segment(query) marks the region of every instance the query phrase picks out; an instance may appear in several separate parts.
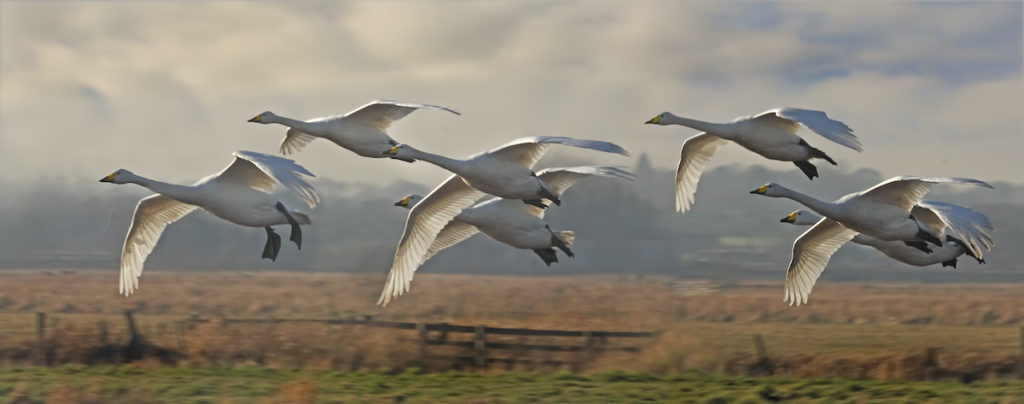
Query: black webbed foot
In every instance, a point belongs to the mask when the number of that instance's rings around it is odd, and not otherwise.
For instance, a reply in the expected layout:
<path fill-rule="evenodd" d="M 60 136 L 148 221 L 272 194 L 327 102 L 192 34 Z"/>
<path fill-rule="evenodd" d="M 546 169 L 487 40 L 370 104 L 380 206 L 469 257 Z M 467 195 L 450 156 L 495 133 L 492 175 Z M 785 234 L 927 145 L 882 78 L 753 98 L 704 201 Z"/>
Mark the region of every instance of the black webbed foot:
<path fill-rule="evenodd" d="M 280 237 L 270 226 L 266 226 L 267 240 L 262 254 L 262 258 L 266 259 L 270 259 L 275 262 L 281 246 L 281 241 Z"/>
<path fill-rule="evenodd" d="M 556 252 L 554 248 L 547 248 L 545 249 L 532 249 L 544 262 L 548 267 L 551 263 L 558 262 Z"/>
<path fill-rule="evenodd" d="M 795 161 L 793 162 L 808 178 L 808 179 L 813 181 L 814 178 L 819 176 L 818 172 L 815 166 L 808 161 Z"/>
<path fill-rule="evenodd" d="M 957 259 L 955 258 L 953 259 L 948 261 L 942 262 L 942 267 L 951 267 L 955 269 L 957 265 Z"/>
<path fill-rule="evenodd" d="M 294 242 L 297 246 L 299 250 L 301 250 L 302 236 L 301 228 L 299 224 L 292 216 L 287 209 L 283 204 L 279 202 L 276 206 L 277 210 L 279 210 L 287 220 L 291 227 L 290 241 Z"/>

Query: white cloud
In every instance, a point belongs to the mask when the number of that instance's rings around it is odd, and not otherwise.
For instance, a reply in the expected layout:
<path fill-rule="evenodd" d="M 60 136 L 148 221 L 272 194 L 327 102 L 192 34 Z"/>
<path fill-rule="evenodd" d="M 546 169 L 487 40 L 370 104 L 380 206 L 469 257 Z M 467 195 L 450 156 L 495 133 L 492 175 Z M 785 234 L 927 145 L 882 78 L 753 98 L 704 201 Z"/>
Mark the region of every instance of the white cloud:
<path fill-rule="evenodd" d="M 460 117 L 423 110 L 394 125 L 393 137 L 428 150 L 461 157 L 531 133 L 612 139 L 637 153 L 650 151 L 655 165 L 674 166 L 681 139 L 693 133 L 690 129 L 645 127 L 642 122 L 664 109 L 710 120 L 726 120 L 782 104 L 821 109 L 853 126 L 868 148 L 863 154 L 847 152 L 810 134 L 808 140 L 836 155 L 849 169 L 868 165 L 891 175 L 905 172 L 974 175 L 991 179 L 1021 180 L 1007 165 L 1020 167 L 1022 155 L 1020 37 L 1020 6 L 1009 3 L 845 3 L 577 2 L 392 1 L 339 3 L 231 2 L 5 2 L 0 17 L 0 113 L 0 178 L 35 173 L 93 180 L 120 166 L 174 181 L 200 177 L 225 165 L 234 149 L 276 150 L 284 131 L 280 128 L 243 122 L 264 109 L 300 119 L 347 111 L 375 97 L 443 104 L 465 113 Z M 384 159 L 363 159 L 321 140 L 297 157 L 321 176 L 336 179 L 440 181 L 444 172 Z M 752 161 L 749 151 L 727 147 L 712 165 Z M 924 145 L 925 157 L 908 157 L 908 147 Z M 621 159 L 584 153 L 582 158 L 621 163 Z M 954 157 L 959 153 L 987 157 L 979 161 Z"/>

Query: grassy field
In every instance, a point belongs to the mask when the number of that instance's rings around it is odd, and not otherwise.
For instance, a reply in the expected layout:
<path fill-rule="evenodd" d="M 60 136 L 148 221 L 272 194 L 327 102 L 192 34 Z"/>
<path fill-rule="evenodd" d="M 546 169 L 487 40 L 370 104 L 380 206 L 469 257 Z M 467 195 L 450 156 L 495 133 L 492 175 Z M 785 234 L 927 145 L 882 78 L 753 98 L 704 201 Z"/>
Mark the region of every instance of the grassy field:
<path fill-rule="evenodd" d="M 375 305 L 384 275 L 273 272 L 267 273 L 147 271 L 137 294 L 127 298 L 116 294 L 116 272 L 112 271 L 0 271 L 0 330 L 0 365 L 23 366 L 36 363 L 36 312 L 47 312 L 46 340 L 52 350 L 52 363 L 90 363 L 90 355 L 104 344 L 126 344 L 123 311 L 133 310 L 142 333 L 154 344 L 171 349 L 179 348 L 174 322 L 192 315 L 208 317 L 332 318 L 366 314 L 384 320 L 537 328 L 606 330 L 661 330 L 660 336 L 643 344 L 641 353 L 604 355 L 575 370 L 588 374 L 617 370 L 668 375 L 693 370 L 723 374 L 904 380 L 950 379 L 967 380 L 1015 379 L 1020 370 L 1021 330 L 1024 320 L 1024 285 L 970 284 L 951 285 L 822 283 L 816 287 L 808 305 L 790 308 L 781 301 L 781 284 L 734 283 L 687 291 L 674 278 L 614 276 L 522 278 L 419 274 L 411 292 L 384 309 Z M 201 367 L 261 366 L 274 369 L 353 370 L 400 372 L 410 366 L 442 371 L 454 365 L 437 362 L 427 367 L 418 356 L 412 334 L 376 329 L 308 323 L 227 327 L 214 322 L 186 330 L 180 366 Z M 752 337 L 762 335 L 768 355 L 756 357 Z M 558 372 L 566 367 L 517 367 L 516 371 Z"/>
<path fill-rule="evenodd" d="M 0 402 L 99 403 L 112 401 L 142 403 L 146 402 L 207 403 L 259 402 L 296 404 L 317 402 L 388 403 L 488 403 L 521 402 L 583 403 L 622 402 L 692 402 L 707 403 L 796 401 L 801 402 L 855 403 L 872 402 L 923 402 L 1024 403 L 1024 383 L 980 382 L 968 384 L 952 382 L 923 382 L 905 383 L 832 379 L 755 378 L 716 376 L 698 372 L 661 376 L 644 373 L 607 372 L 585 376 L 568 373 L 541 374 L 512 372 L 489 374 L 450 372 L 424 374 L 413 368 L 401 373 L 276 370 L 261 368 L 228 368 L 206 369 L 123 366 L 80 367 L 66 366 L 58 368 L 30 368 L 0 369 Z"/>

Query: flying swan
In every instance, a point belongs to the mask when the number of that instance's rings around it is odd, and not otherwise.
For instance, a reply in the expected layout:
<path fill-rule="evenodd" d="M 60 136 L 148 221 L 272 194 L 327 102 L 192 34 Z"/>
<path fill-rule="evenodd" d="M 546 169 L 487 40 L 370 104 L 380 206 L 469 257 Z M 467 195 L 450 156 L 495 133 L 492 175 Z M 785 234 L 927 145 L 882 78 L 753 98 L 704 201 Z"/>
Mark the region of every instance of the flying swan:
<path fill-rule="evenodd" d="M 268 110 L 247 121 L 265 124 L 275 123 L 290 127 L 280 148 L 280 152 L 285 155 L 296 153 L 316 138 L 325 138 L 344 148 L 352 151 L 361 156 L 375 158 L 386 157 L 382 154 L 398 143 L 385 132 L 391 124 L 416 110 L 421 108 L 447 111 L 460 116 L 459 113 L 449 108 L 433 105 L 401 102 L 385 100 L 375 100 L 344 115 L 339 114 L 302 121 L 277 115 Z"/>
<path fill-rule="evenodd" d="M 867 190 L 849 194 L 833 202 L 825 202 L 774 183 L 763 185 L 750 193 L 771 197 L 785 197 L 798 202 L 825 217 L 799 237 L 794 244 L 791 262 L 787 271 L 785 302 L 798 305 L 807 301 L 807 297 L 814 282 L 826 266 L 830 257 L 841 245 L 850 240 L 859 232 L 884 241 L 898 241 L 927 253 L 933 253 L 926 241 L 943 248 L 942 233 L 943 229 L 963 242 L 966 248 L 978 259 L 983 259 L 982 248 L 986 246 L 986 242 L 979 232 L 967 231 L 976 217 L 960 209 L 942 209 L 931 206 L 935 217 L 917 218 L 912 212 L 912 206 L 922 204 L 921 198 L 937 183 L 951 183 L 970 184 L 991 188 L 990 184 L 977 180 L 964 178 L 899 176 L 887 180 Z M 929 223 L 936 220 L 944 224 L 944 228 L 937 228 Z"/>
<path fill-rule="evenodd" d="M 574 236 L 572 231 L 554 232 L 543 219 L 546 210 L 532 205 L 523 204 L 518 201 L 494 197 L 465 209 L 455 217 L 440 231 L 421 261 L 420 265 L 439 252 L 461 242 L 480 231 L 498 241 L 516 248 L 533 250 L 547 265 L 557 261 L 556 247 L 570 257 L 575 256 L 570 249 Z M 617 167 L 599 166 L 579 166 L 578 167 L 550 168 L 542 170 L 536 174 L 543 181 L 551 185 L 559 196 L 580 179 L 593 175 L 634 180 L 635 176 Z M 411 209 L 423 198 L 419 194 L 409 194 L 394 205 Z"/>
<path fill-rule="evenodd" d="M 960 232 L 972 234 L 978 239 L 986 250 L 990 250 L 994 243 L 989 232 L 993 230 L 993 226 L 986 216 L 967 207 L 935 201 L 923 201 L 912 208 L 911 213 L 924 223 L 945 235 L 943 246 L 935 249 L 929 254 L 917 248 L 909 246 L 900 241 L 887 241 L 863 234 L 857 234 L 852 238 L 852 242 L 872 247 L 886 256 L 909 265 L 922 267 L 936 264 L 956 268 L 958 256 L 966 254 L 984 265 L 985 260 L 974 255 L 962 240 L 952 235 L 958 232 L 947 225 L 938 217 L 946 211 L 960 210 L 958 217 L 970 218 Z M 801 226 L 815 225 L 823 217 L 813 212 L 801 209 L 793 212 L 780 220 L 780 222 Z"/>
<path fill-rule="evenodd" d="M 134 183 L 145 187 L 157 193 L 139 200 L 123 246 L 121 257 L 119 293 L 129 296 L 136 290 L 145 259 L 154 248 L 166 226 L 180 219 L 197 208 L 201 208 L 216 216 L 233 223 L 250 227 L 265 227 L 267 240 L 261 257 L 276 260 L 281 244 L 280 238 L 270 226 L 284 224 L 291 225 L 290 239 L 301 249 L 301 224 L 310 224 L 310 219 L 307 215 L 290 209 L 269 193 L 277 182 L 299 194 L 312 209 L 320 200 L 313 187 L 303 179 L 302 175 L 313 177 L 312 173 L 289 159 L 248 151 L 237 151 L 231 164 L 219 173 L 203 178 L 193 185 L 170 184 L 142 177 L 124 169 L 117 170 L 99 181 L 120 184 Z"/>
<path fill-rule="evenodd" d="M 457 215 L 483 196 L 489 194 L 508 199 L 522 199 L 528 204 L 542 209 L 546 207 L 543 198 L 561 204 L 557 190 L 537 177 L 531 168 L 553 144 L 579 147 L 621 154 L 629 154 L 621 147 L 610 142 L 543 136 L 517 139 L 497 148 L 460 160 L 419 151 L 406 145 L 394 146 L 388 154 L 430 162 L 455 173 L 430 192 L 410 210 L 381 298 L 381 304 L 407 291 L 413 274 L 441 230 Z"/>
<path fill-rule="evenodd" d="M 677 116 L 666 111 L 648 120 L 645 124 L 670 125 L 683 125 L 703 132 L 684 141 L 676 176 L 676 194 L 675 205 L 678 212 L 685 213 L 692 207 L 700 175 L 719 148 L 731 141 L 768 159 L 793 162 L 811 180 L 819 175 L 815 166 L 808 161 L 813 158 L 821 158 L 834 165 L 838 164 L 822 151 L 811 146 L 796 134 L 801 124 L 829 140 L 857 151 L 862 151 L 861 143 L 846 124 L 829 118 L 825 113 L 820 111 L 783 107 L 766 111 L 754 116 L 739 117 L 728 123 L 711 123 Z"/>

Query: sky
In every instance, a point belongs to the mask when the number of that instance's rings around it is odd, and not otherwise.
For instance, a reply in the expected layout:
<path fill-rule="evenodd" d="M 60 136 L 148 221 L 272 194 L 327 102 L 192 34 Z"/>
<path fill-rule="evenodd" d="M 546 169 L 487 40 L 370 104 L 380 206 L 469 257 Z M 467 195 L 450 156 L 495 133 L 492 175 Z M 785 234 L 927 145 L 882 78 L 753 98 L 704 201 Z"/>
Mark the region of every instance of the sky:
<path fill-rule="evenodd" d="M 0 183 L 23 183 L 42 178 L 93 182 L 119 168 L 167 181 L 190 182 L 226 167 L 234 149 L 277 152 L 285 128 L 245 122 L 262 111 L 303 119 L 346 112 L 377 98 L 443 105 L 461 112 L 462 117 L 437 111 L 417 111 L 391 126 L 391 137 L 424 150 L 460 158 L 526 135 L 555 135 L 615 141 L 637 156 L 646 152 L 656 167 L 675 167 L 681 142 L 695 130 L 642 124 L 661 111 L 709 121 L 724 121 L 781 106 L 819 109 L 851 126 L 864 145 L 864 153 L 853 152 L 805 130 L 804 139 L 837 159 L 843 169 L 871 168 L 888 176 L 904 174 L 964 176 L 993 181 L 1024 182 L 1024 87 L 1022 77 L 1022 2 L 920 2 L 440 1 L 345 2 L 126 2 L 0 1 Z M 386 159 L 366 159 L 319 139 L 295 158 L 323 179 L 387 184 L 398 179 L 433 185 L 448 175 L 440 169 Z M 737 146 L 725 147 L 710 165 L 757 164 L 796 170 L 791 164 L 767 161 Z M 576 151 L 556 154 L 575 160 L 630 165 L 633 158 Z"/>

